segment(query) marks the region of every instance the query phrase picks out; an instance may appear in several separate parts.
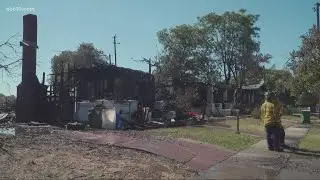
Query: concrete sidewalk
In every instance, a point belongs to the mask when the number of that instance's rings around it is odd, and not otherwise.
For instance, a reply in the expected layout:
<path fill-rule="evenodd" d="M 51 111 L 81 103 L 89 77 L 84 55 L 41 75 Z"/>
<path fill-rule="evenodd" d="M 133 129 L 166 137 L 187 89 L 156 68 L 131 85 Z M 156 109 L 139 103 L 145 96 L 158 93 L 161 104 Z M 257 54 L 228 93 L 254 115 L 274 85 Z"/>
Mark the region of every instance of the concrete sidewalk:
<path fill-rule="evenodd" d="M 219 147 L 214 145 L 201 143 L 194 141 L 177 140 L 173 142 L 160 141 L 147 139 L 135 138 L 128 136 L 124 135 L 110 132 L 111 133 L 97 133 L 70 131 L 64 131 L 59 134 L 65 133 L 65 137 L 69 137 L 75 140 L 88 141 L 94 143 L 103 145 L 106 144 L 111 144 L 115 146 L 139 150 L 141 150 L 181 162 L 197 170 L 206 170 L 218 163 L 228 158 L 236 153 L 236 152 Z"/>
<path fill-rule="evenodd" d="M 282 169 L 286 167 L 292 155 L 292 152 L 285 152 L 281 153 L 268 151 L 266 147 L 266 140 L 262 140 L 248 149 L 242 151 L 238 153 L 224 161 L 212 167 L 208 170 L 201 172 L 199 176 L 195 179 L 286 179 L 286 175 L 279 173 Z M 286 144 L 290 146 L 296 147 L 300 139 L 304 137 L 308 131 L 309 127 L 308 125 L 300 125 L 298 126 L 293 126 L 286 129 Z"/>
<path fill-rule="evenodd" d="M 275 179 L 309 179 L 319 179 L 320 175 L 320 152 L 314 152 L 306 151 L 300 150 L 302 151 L 293 151 L 290 158 L 289 159 L 285 166 L 283 167 L 278 175 Z"/>

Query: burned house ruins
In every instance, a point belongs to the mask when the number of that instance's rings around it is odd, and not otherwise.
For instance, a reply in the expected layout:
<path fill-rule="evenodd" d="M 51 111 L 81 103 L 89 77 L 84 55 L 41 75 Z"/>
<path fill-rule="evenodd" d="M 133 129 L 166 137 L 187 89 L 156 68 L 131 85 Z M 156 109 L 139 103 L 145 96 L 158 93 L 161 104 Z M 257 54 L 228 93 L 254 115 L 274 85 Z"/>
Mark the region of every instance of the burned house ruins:
<path fill-rule="evenodd" d="M 57 123 L 64 124 L 74 120 L 75 104 L 79 101 L 85 101 L 101 99 L 107 99 L 116 101 L 127 100 L 135 100 L 144 106 L 152 106 L 154 99 L 154 78 L 151 74 L 112 65 L 105 65 L 100 67 L 86 68 L 78 68 L 68 67 L 66 72 L 61 72 L 57 74 L 51 74 L 51 80 L 49 85 L 45 85 L 45 73 L 43 73 L 42 83 L 40 83 L 36 75 L 36 63 L 37 37 L 37 15 L 28 14 L 23 17 L 23 40 L 20 45 L 23 47 L 22 68 L 22 80 L 17 89 L 17 122 L 28 122 L 33 121 L 49 123 Z"/>

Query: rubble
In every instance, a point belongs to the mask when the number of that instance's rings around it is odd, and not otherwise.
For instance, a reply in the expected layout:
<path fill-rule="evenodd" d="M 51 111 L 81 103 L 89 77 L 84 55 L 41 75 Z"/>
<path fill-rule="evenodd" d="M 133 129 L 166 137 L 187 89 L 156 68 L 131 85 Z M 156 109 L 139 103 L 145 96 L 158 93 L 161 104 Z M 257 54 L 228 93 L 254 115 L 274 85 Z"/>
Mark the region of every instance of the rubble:
<path fill-rule="evenodd" d="M 15 113 L 13 112 L 9 112 L 11 113 L 1 113 L 0 116 L 0 134 L 7 135 L 15 135 L 15 130 L 14 126 L 15 118 Z"/>
<path fill-rule="evenodd" d="M 0 116 L 0 127 L 3 126 L 7 127 L 8 126 L 13 125 L 15 121 L 15 117 L 16 117 L 14 112 L 9 112 L 11 113 L 1 113 Z"/>
<path fill-rule="evenodd" d="M 84 130 L 85 129 L 85 125 L 82 123 L 75 122 L 73 123 L 69 123 L 66 125 L 66 129 L 71 130 Z"/>

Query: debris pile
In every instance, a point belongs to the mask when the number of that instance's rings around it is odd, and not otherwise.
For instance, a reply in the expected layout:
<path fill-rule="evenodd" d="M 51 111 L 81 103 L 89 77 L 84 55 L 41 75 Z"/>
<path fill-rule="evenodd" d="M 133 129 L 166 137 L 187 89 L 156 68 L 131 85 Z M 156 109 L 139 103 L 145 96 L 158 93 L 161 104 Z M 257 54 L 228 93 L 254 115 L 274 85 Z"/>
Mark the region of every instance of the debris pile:
<path fill-rule="evenodd" d="M 73 123 L 69 123 L 66 125 L 66 129 L 73 130 L 84 130 L 85 129 L 85 125 L 82 123 L 75 122 Z"/>
<path fill-rule="evenodd" d="M 15 113 L 13 112 L 9 113 L 1 113 L 0 116 L 0 135 L 13 135 L 14 137 L 15 133 L 14 123 L 15 121 Z"/>
<path fill-rule="evenodd" d="M 9 112 L 11 113 L 1 113 L 0 116 L 0 127 L 10 127 L 14 125 L 15 120 L 16 116 L 14 112 Z"/>

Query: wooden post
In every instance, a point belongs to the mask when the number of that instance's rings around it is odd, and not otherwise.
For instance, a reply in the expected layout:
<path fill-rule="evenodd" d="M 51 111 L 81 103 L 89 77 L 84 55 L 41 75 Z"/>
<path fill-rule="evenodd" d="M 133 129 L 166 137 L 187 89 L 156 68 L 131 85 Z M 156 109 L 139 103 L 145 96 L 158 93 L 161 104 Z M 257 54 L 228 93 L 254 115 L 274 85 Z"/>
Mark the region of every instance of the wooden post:
<path fill-rule="evenodd" d="M 67 65 L 67 74 L 66 72 L 67 76 L 67 83 L 66 81 L 67 85 L 66 83 L 67 87 L 68 97 L 70 95 L 70 91 L 72 90 L 70 90 L 72 82 L 71 81 L 71 70 L 69 62 Z"/>
<path fill-rule="evenodd" d="M 237 129 L 236 133 L 239 134 L 240 134 L 239 121 L 240 117 L 239 119 L 239 110 L 236 110 L 236 114 L 237 124 Z"/>
<path fill-rule="evenodd" d="M 53 90 L 53 97 L 54 103 L 56 101 L 57 87 L 57 74 L 54 74 Z"/>
<path fill-rule="evenodd" d="M 45 82 L 45 72 L 43 72 L 42 83 L 44 86 Z"/>
<path fill-rule="evenodd" d="M 64 97 L 63 98 L 64 92 L 64 64 L 62 61 L 61 67 L 60 78 L 59 93 L 59 99 L 60 105 L 62 105 L 62 101 Z"/>
<path fill-rule="evenodd" d="M 76 115 L 77 109 L 77 99 L 76 84 L 76 79 L 74 71 L 72 73 L 73 91 L 73 98 L 74 106 L 73 117 L 72 117 L 74 122 L 75 121 L 77 120 L 77 113 Z"/>
<path fill-rule="evenodd" d="M 52 83 L 49 88 L 49 92 L 50 90 L 49 95 L 49 100 L 51 103 L 52 99 L 52 90 L 53 92 L 52 88 L 52 86 L 53 88 Z"/>
<path fill-rule="evenodd" d="M 104 94 L 105 90 L 105 79 L 103 79 L 102 82 L 102 97 L 105 98 Z"/>
<path fill-rule="evenodd" d="M 207 87 L 207 92 L 206 101 L 207 105 L 206 106 L 206 111 L 205 109 L 206 113 L 204 113 L 208 116 L 211 116 L 213 112 L 212 113 L 214 101 L 213 98 L 213 87 L 214 86 L 210 85 L 208 86 Z"/>
<path fill-rule="evenodd" d="M 316 110 L 317 108 L 318 111 L 318 119 L 320 119 L 320 94 L 319 97 L 318 101 L 319 100 Z"/>

